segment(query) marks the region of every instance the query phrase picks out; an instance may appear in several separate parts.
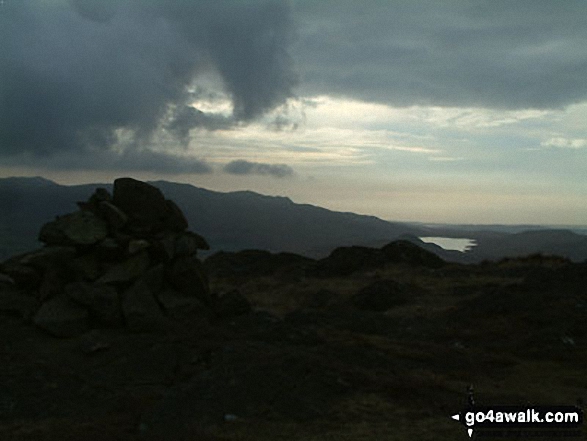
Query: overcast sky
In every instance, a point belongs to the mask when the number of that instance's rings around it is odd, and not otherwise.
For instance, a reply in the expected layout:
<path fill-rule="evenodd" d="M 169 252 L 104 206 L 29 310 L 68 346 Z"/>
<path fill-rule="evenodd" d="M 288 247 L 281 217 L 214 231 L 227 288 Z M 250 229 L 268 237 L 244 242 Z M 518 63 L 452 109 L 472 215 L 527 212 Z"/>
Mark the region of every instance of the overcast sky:
<path fill-rule="evenodd" d="M 180 181 L 219 191 L 247 189 L 339 210 L 370 214 L 391 220 L 458 223 L 518 223 L 587 225 L 587 3 L 583 0 L 449 0 L 411 1 L 301 0 L 285 1 L 131 0 L 4 0 L 0 6 L 0 176 L 41 175 L 61 183 L 108 182 L 119 176 Z"/>

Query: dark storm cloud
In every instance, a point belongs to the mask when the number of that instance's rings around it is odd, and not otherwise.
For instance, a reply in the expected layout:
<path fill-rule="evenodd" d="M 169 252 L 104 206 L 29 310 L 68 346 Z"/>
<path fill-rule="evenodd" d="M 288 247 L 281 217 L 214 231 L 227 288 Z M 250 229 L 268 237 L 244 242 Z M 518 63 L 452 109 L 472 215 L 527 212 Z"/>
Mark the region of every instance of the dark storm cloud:
<path fill-rule="evenodd" d="M 208 130 L 218 130 L 231 128 L 235 123 L 235 118 L 231 116 L 226 116 L 219 114 L 215 114 L 205 113 L 191 106 L 181 106 L 174 110 L 171 117 L 165 126 L 165 129 L 174 135 L 174 136 L 185 144 L 189 141 L 189 134 L 192 129 L 200 127 L 204 127 Z"/>
<path fill-rule="evenodd" d="M 109 151 L 102 152 L 103 162 L 100 167 L 105 170 L 116 170 L 147 171 L 170 174 L 182 173 L 189 174 L 205 174 L 214 172 L 212 167 L 204 161 L 188 157 L 184 157 L 147 150 L 128 150 L 121 154 L 117 154 Z M 71 169 L 82 168 L 74 165 Z M 89 166 L 92 169 L 97 169 L 96 167 Z"/>
<path fill-rule="evenodd" d="M 294 174 L 293 168 L 285 164 L 269 164 L 245 161 L 246 160 L 236 160 L 230 162 L 224 166 L 223 170 L 227 173 L 237 175 L 248 175 L 252 174 L 263 175 L 268 175 L 279 178 L 291 176 Z"/>
<path fill-rule="evenodd" d="M 212 167 L 204 161 L 189 157 L 184 157 L 150 150 L 138 149 L 128 149 L 123 152 L 117 152 L 108 150 L 82 151 L 58 151 L 51 155 L 44 157 L 30 152 L 3 158 L 3 166 L 17 166 L 25 164 L 30 167 L 48 170 L 69 171 L 83 170 L 94 171 L 134 171 L 151 172 L 165 174 L 206 174 L 214 172 Z"/>
<path fill-rule="evenodd" d="M 47 156 L 61 150 L 106 150 L 117 142 L 117 129 L 133 133 L 137 145 L 148 142 L 155 131 L 162 128 L 184 139 L 192 128 L 224 128 L 252 120 L 290 98 L 296 80 L 287 50 L 292 36 L 290 10 L 284 2 L 265 1 L 101 0 L 6 1 L 0 12 L 0 155 L 7 156 L 28 152 Z M 234 105 L 234 114 L 229 117 L 217 114 L 207 114 L 187 106 L 198 77 L 202 73 L 219 77 Z"/>
<path fill-rule="evenodd" d="M 298 41 L 293 53 L 301 68 L 303 94 L 333 94 L 402 106 L 418 104 L 449 106 L 476 106 L 490 108 L 554 108 L 585 100 L 587 95 L 587 3 L 583 0 L 498 0 L 450 1 L 424 0 L 404 1 L 298 0 L 294 3 L 295 18 L 300 24 Z"/>

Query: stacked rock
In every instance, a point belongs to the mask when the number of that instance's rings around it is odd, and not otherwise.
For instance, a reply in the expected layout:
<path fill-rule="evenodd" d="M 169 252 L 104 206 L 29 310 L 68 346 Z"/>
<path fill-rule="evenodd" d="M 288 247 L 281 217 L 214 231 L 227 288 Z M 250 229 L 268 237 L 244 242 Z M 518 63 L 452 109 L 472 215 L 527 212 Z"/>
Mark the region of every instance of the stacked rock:
<path fill-rule="evenodd" d="M 95 327 L 125 327 L 137 331 L 157 329 L 171 318 L 176 318 L 194 310 L 204 314 L 212 306 L 207 277 L 196 254 L 198 249 L 210 249 L 203 237 L 187 230 L 188 224 L 181 210 L 154 186 L 131 178 L 115 179 L 112 197 L 106 189 L 98 188 L 87 202 L 78 202 L 80 210 L 57 218 L 41 227 L 39 240 L 47 245 L 42 249 L 12 258 L 2 264 L 0 272 L 13 281 L 19 293 L 35 299 L 30 317 L 37 326 L 56 336 L 73 336 Z"/>

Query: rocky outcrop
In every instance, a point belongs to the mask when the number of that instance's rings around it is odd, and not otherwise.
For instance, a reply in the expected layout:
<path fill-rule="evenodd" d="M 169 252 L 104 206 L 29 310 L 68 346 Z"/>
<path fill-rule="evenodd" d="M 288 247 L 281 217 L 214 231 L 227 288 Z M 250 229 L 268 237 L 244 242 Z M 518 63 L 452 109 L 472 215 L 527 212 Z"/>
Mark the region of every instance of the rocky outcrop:
<path fill-rule="evenodd" d="M 385 257 L 385 261 L 388 263 L 401 263 L 416 266 L 420 266 L 430 268 L 439 268 L 446 265 L 444 260 L 430 251 L 426 250 L 407 240 L 398 240 L 388 244 L 381 248 L 381 251 Z"/>
<path fill-rule="evenodd" d="M 92 245 L 104 240 L 107 236 L 107 223 L 91 212 L 82 210 L 77 212 L 60 217 L 55 220 L 44 225 L 41 229 L 38 239 L 48 245 L 77 245 L 81 246 L 86 245 Z"/>
<path fill-rule="evenodd" d="M 347 276 L 355 272 L 382 267 L 386 264 L 384 254 L 378 249 L 360 246 L 351 246 L 349 247 L 340 247 L 333 250 L 329 256 L 318 261 L 309 274 L 319 276 Z"/>
<path fill-rule="evenodd" d="M 212 304 L 207 277 L 197 254 L 198 249 L 210 249 L 204 237 L 187 230 L 188 224 L 184 215 L 176 204 L 166 199 L 160 190 L 149 184 L 130 178 L 121 178 L 114 181 L 113 196 L 106 189 L 98 188 L 87 201 L 78 203 L 79 211 L 58 217 L 41 228 L 38 239 L 46 246 L 36 251 L 9 259 L 0 266 L 0 280 L 4 286 L 10 285 L 11 306 L 15 295 L 31 300 L 26 305 L 35 305 L 35 310 L 27 314 L 38 327 L 54 335 L 64 337 L 76 335 L 92 328 L 125 326 L 134 331 L 158 329 L 172 318 L 181 315 L 181 311 L 197 311 L 197 317 L 204 317 L 203 311 L 212 311 L 217 306 Z"/>
<path fill-rule="evenodd" d="M 309 269 L 308 274 L 313 276 L 324 277 L 334 277 L 347 276 L 356 272 L 377 269 L 389 264 L 401 264 L 416 267 L 420 266 L 435 269 L 445 266 L 446 262 L 432 252 L 425 250 L 406 240 L 398 240 L 390 243 L 381 248 L 375 248 L 360 246 L 341 247 L 337 248 L 327 257 L 316 262 L 314 266 Z"/>
<path fill-rule="evenodd" d="M 188 228 L 187 220 L 177 205 L 171 201 L 165 199 L 161 191 L 155 187 L 130 178 L 121 178 L 114 181 L 113 196 L 113 204 L 129 216 L 129 225 L 131 230 L 139 234 L 159 232 L 165 230 L 169 230 L 173 232 L 182 232 Z"/>

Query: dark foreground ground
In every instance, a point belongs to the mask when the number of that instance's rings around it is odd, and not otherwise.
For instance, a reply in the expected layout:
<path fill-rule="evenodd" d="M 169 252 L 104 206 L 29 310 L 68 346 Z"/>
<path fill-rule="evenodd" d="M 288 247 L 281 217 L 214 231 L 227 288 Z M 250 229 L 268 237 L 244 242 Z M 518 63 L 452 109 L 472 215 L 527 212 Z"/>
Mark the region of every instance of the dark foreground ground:
<path fill-rule="evenodd" d="M 449 418 L 465 406 L 467 385 L 473 384 L 477 404 L 541 404 L 582 405 L 587 399 L 587 265 L 537 257 L 474 266 L 448 265 L 437 268 L 395 263 L 342 276 L 308 273 L 292 262 L 279 267 L 238 269 L 236 265 L 209 264 L 212 290 L 221 293 L 237 288 L 253 304 L 253 312 L 223 319 L 187 316 L 163 329 L 138 334 L 123 330 L 95 330 L 76 338 L 58 339 L 45 334 L 6 310 L 0 317 L 0 440 L 380 440 L 468 440 L 464 427 Z"/>

